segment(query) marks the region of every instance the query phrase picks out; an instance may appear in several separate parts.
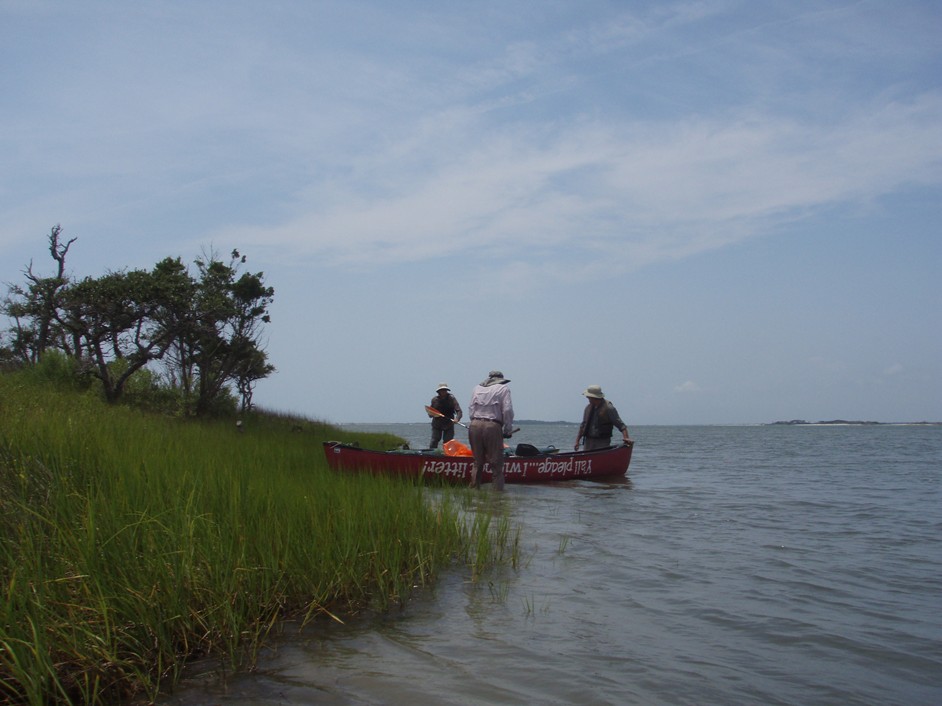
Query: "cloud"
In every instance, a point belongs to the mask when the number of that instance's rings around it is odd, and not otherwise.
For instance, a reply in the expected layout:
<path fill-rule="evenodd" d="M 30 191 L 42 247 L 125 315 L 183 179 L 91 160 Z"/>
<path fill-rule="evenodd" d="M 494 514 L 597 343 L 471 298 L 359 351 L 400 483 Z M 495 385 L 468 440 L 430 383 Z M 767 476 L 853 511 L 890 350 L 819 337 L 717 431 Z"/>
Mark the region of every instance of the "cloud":
<path fill-rule="evenodd" d="M 895 376 L 903 373 L 905 369 L 903 365 L 899 363 L 895 363 L 887 367 L 884 371 L 884 376 Z"/>
<path fill-rule="evenodd" d="M 12 77 L 11 104 L 26 106 L 6 120 L 0 146 L 11 176 L 0 182 L 10 234 L 35 212 L 72 215 L 66 226 L 118 216 L 125 222 L 150 222 L 155 211 L 185 212 L 194 240 L 237 243 L 297 262 L 359 270 L 453 258 L 492 269 L 495 261 L 559 282 L 618 275 L 653 262 L 678 259 L 761 235 L 833 205 L 862 202 L 914 185 L 939 185 L 942 156 L 942 96 L 933 83 L 883 80 L 880 90 L 850 90 L 846 75 L 819 70 L 822 53 L 857 71 L 873 60 L 854 37 L 865 31 L 884 71 L 894 58 L 901 77 L 933 50 L 902 45 L 866 12 L 855 23 L 855 6 L 818 14 L 811 3 L 790 11 L 742 12 L 725 2 L 672 2 L 650 9 L 573 18 L 561 6 L 535 30 L 527 15 L 476 13 L 448 7 L 431 14 L 327 3 L 317 10 L 279 2 L 260 16 L 247 3 L 224 15 L 192 5 L 92 17 L 76 12 L 59 26 L 58 38 L 77 58 L 66 67 L 39 60 L 41 48 L 22 39 L 10 50 L 32 58 L 31 72 Z"/>
<path fill-rule="evenodd" d="M 284 222 L 226 230 L 218 239 L 275 246 L 330 266 L 369 267 L 499 250 L 509 262 L 519 258 L 552 260 L 565 251 L 570 273 L 588 277 L 599 273 L 583 264 L 604 259 L 609 275 L 658 260 L 677 259 L 766 233 L 782 223 L 837 204 L 867 201 L 909 185 L 938 183 L 941 155 L 942 95 L 929 91 L 907 102 L 863 106 L 836 124 L 820 125 L 781 116 L 752 113 L 675 121 L 623 122 L 575 119 L 565 123 L 490 128 L 471 114 L 451 114 L 438 125 L 426 124 L 380 153 L 359 157 L 351 180 L 311 181 L 297 192 L 293 216 Z"/>
<path fill-rule="evenodd" d="M 689 380 L 674 387 L 674 391 L 681 394 L 696 393 L 702 391 L 702 388 L 695 382 Z"/>

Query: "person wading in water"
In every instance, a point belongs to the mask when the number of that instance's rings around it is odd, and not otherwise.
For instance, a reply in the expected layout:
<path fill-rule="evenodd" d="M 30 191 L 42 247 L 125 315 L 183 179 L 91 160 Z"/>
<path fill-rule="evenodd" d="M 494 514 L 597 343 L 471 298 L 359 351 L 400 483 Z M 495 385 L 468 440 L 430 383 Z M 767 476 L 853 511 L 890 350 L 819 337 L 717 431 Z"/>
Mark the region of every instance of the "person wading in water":
<path fill-rule="evenodd" d="M 457 400 L 450 390 L 447 383 L 439 383 L 435 397 L 433 397 L 429 406 L 445 416 L 428 415 L 432 417 L 431 426 L 431 434 L 430 449 L 435 449 L 441 440 L 446 443 L 454 438 L 454 423 L 460 421 L 462 414 L 462 410 Z"/>
<path fill-rule="evenodd" d="M 585 450 L 589 451 L 610 446 L 613 429 L 617 428 L 622 434 L 624 443 L 630 443 L 629 430 L 620 417 L 613 403 L 605 399 L 601 387 L 597 385 L 590 385 L 582 394 L 588 398 L 588 403 L 584 411 L 583 419 L 578 431 L 574 449 L 578 451 L 581 440 L 585 440 Z"/>
<path fill-rule="evenodd" d="M 474 388 L 469 408 L 471 423 L 469 429 L 469 439 L 474 459 L 474 477 L 471 482 L 471 487 L 480 488 L 484 464 L 489 464 L 492 475 L 493 487 L 495 491 L 504 491 L 503 461 L 505 456 L 503 439 L 512 437 L 514 415 L 508 379 L 498 370 L 492 370 L 484 381 Z"/>

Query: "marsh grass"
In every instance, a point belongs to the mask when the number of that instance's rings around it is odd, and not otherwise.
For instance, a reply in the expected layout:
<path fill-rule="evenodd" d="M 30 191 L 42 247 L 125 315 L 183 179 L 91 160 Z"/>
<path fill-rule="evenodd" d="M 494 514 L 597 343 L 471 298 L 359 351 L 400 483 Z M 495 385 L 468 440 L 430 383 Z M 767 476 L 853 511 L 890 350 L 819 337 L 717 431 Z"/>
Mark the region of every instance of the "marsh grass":
<path fill-rule="evenodd" d="M 187 422 L 104 405 L 90 392 L 56 389 L 20 374 L 2 374 L 0 382 L 0 703 L 111 703 L 134 696 L 152 699 L 179 677 L 186 659 L 207 654 L 223 655 L 233 668 L 249 663 L 270 631 L 286 617 L 339 619 L 365 608 L 382 609 L 406 600 L 414 587 L 430 584 L 438 572 L 457 561 L 467 563 L 475 580 L 496 564 L 516 565 L 520 540 L 505 512 L 470 512 L 465 490 L 435 489 L 370 475 L 331 473 L 323 458 L 322 441 L 355 439 L 330 425 L 270 414 L 247 417 L 240 430 L 231 422 Z M 387 435 L 356 435 L 364 446 L 391 449 L 401 441 Z"/>

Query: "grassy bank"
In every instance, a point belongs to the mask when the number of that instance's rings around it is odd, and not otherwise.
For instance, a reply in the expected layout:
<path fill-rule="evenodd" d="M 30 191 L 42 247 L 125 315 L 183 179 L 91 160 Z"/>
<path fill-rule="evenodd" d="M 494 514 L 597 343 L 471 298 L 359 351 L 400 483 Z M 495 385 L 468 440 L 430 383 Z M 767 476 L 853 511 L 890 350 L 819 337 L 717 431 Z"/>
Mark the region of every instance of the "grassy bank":
<path fill-rule="evenodd" d="M 367 606 L 382 608 L 406 598 L 413 586 L 427 584 L 441 569 L 457 561 L 469 563 L 472 573 L 513 555 L 516 539 L 504 520 L 462 514 L 463 490 L 432 493 L 420 486 L 376 477 L 332 474 L 323 461 L 322 441 L 353 438 L 327 425 L 270 416 L 248 418 L 240 432 L 232 422 L 185 422 L 103 404 L 91 393 L 66 392 L 17 373 L 0 376 L 0 701 L 15 703 L 110 703 L 133 695 L 151 697 L 175 681 L 186 658 L 211 652 L 225 655 L 236 665 L 250 658 L 273 625 L 286 615 L 332 619 Z M 393 437 L 361 437 L 364 446 L 392 446 Z"/>

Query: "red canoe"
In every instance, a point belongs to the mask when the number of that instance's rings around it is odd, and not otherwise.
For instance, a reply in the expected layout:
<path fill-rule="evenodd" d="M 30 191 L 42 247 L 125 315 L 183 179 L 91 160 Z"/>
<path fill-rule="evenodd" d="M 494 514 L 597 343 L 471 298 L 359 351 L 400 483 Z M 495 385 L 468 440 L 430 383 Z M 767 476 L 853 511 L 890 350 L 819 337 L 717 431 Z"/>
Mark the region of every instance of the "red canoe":
<path fill-rule="evenodd" d="M 437 478 L 458 483 L 469 483 L 473 473 L 473 458 L 466 456 L 451 456 L 429 451 L 382 451 L 368 450 L 334 441 L 323 443 L 328 466 L 337 471 L 360 470 L 416 478 Z M 504 462 L 505 483 L 529 483 L 624 476 L 627 472 L 634 442 L 629 443 L 593 451 L 559 452 L 549 453 L 539 452 L 535 455 L 507 455 Z M 491 482 L 491 471 L 486 465 L 483 472 L 483 482 Z"/>

